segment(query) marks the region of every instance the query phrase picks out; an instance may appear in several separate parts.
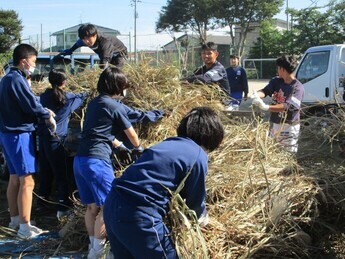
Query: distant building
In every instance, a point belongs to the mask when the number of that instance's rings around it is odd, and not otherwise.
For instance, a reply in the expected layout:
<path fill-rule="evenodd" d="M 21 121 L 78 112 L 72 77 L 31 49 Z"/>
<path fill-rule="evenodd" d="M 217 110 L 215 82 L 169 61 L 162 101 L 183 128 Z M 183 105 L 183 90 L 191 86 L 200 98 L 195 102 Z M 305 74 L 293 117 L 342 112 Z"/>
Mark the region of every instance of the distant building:
<path fill-rule="evenodd" d="M 78 39 L 78 31 L 79 27 L 83 24 L 80 24 L 52 33 L 51 36 L 56 36 L 56 46 L 53 47 L 55 51 L 58 51 L 62 49 L 70 48 Z M 117 30 L 97 25 L 95 25 L 100 32 L 104 34 L 114 35 L 118 35 L 121 33 Z M 92 51 L 88 48 L 81 48 L 75 51 L 79 52 L 88 52 Z"/>
<path fill-rule="evenodd" d="M 245 45 L 244 54 L 243 52 L 242 57 L 246 57 L 251 47 L 253 47 L 255 42 L 256 42 L 260 35 L 260 26 L 259 22 L 252 22 L 249 27 L 250 31 L 247 34 Z M 282 31 L 286 30 L 287 28 L 287 21 L 279 19 L 275 19 L 274 18 L 273 23 L 276 27 L 277 30 Z M 235 27 L 234 29 L 235 33 L 235 45 L 237 46 L 239 41 L 241 32 L 240 27 L 236 26 Z"/>
<path fill-rule="evenodd" d="M 199 38 L 194 34 L 185 34 L 175 39 L 177 41 L 172 41 L 162 46 L 163 52 L 176 52 L 177 50 L 176 43 L 180 49 L 181 54 L 183 52 L 188 53 L 188 63 L 192 63 L 192 66 L 197 66 L 203 63 L 202 62 L 200 54 L 201 50 L 201 46 Z M 230 36 L 208 35 L 207 38 L 207 42 L 213 42 L 218 45 L 218 50 L 219 54 L 218 61 L 227 66 L 229 58 L 229 49 L 231 40 Z"/>
<path fill-rule="evenodd" d="M 188 52 L 188 62 L 193 64 L 197 66 L 203 63 L 200 57 L 200 49 L 201 47 L 199 38 L 194 34 L 185 34 L 166 44 L 162 47 L 163 51 L 168 52 L 177 52 L 176 42 L 181 52 Z M 207 35 L 207 42 L 211 41 L 217 44 L 219 53 L 218 61 L 220 61 L 225 67 L 229 67 L 229 58 L 233 51 L 233 46 L 231 46 L 231 39 L 230 35 Z M 258 22 L 254 22 L 249 25 L 250 30 L 247 34 L 244 52 L 242 58 L 246 57 L 251 47 L 253 47 L 255 43 L 260 35 L 260 25 Z M 287 21 L 279 19 L 274 19 L 273 22 L 278 30 L 282 31 L 287 29 Z M 238 43 L 240 38 L 241 29 L 237 26 L 234 27 L 235 37 L 235 47 Z"/>

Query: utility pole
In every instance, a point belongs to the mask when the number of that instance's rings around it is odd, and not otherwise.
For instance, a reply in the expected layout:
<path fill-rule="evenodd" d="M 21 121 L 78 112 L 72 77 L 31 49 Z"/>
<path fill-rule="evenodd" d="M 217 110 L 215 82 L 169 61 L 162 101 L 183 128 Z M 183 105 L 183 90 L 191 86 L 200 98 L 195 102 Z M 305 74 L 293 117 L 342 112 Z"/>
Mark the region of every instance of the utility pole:
<path fill-rule="evenodd" d="M 43 28 L 41 23 L 40 39 L 40 50 L 42 53 L 43 45 L 43 36 L 42 38 Z"/>
<path fill-rule="evenodd" d="M 139 0 L 132 0 L 134 3 L 134 55 L 135 63 L 137 63 L 137 45 L 136 47 L 137 38 L 136 27 L 138 15 L 137 12 L 137 2 L 139 2 Z"/>

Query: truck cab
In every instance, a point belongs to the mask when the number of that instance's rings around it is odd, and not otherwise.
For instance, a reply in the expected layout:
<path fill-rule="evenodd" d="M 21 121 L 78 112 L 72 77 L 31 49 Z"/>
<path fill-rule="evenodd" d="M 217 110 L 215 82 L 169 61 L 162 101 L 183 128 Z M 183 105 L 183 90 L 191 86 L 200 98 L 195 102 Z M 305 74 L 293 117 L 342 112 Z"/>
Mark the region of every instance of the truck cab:
<path fill-rule="evenodd" d="M 65 69 L 66 72 L 70 72 L 71 74 L 75 74 L 84 70 L 87 68 L 91 68 L 98 64 L 100 60 L 98 55 L 94 53 L 80 53 L 69 55 L 63 56 L 59 56 L 57 52 L 39 52 L 36 61 L 36 68 L 32 76 L 32 81 L 40 81 L 47 77 L 52 68 L 60 68 Z M 11 59 L 4 67 L 6 74 L 9 70 L 13 63 Z"/>
<path fill-rule="evenodd" d="M 312 47 L 308 49 L 303 56 L 301 61 L 296 71 L 296 78 L 304 85 L 305 93 L 303 101 L 306 105 L 317 107 L 328 106 L 340 105 L 344 104 L 345 70 L 345 44 L 341 44 L 337 45 L 328 45 Z"/>

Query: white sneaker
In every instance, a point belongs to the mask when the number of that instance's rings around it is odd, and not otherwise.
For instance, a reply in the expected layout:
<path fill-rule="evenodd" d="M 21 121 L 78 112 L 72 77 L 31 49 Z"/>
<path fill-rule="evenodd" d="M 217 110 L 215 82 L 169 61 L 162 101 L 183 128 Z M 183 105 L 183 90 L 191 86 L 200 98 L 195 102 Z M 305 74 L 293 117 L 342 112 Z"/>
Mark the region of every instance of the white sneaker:
<path fill-rule="evenodd" d="M 25 239 L 31 239 L 36 237 L 44 233 L 46 233 L 49 231 L 45 231 L 41 229 L 36 227 L 37 226 L 30 226 L 30 228 L 26 230 L 23 230 L 19 229 L 17 235 L 19 237 Z"/>
<path fill-rule="evenodd" d="M 88 259 L 100 259 L 105 257 L 106 256 L 106 252 L 105 248 L 99 249 L 101 250 L 96 250 L 93 248 L 92 247 L 89 251 L 87 258 Z"/>
<path fill-rule="evenodd" d="M 238 111 L 239 109 L 239 105 L 235 104 L 233 105 L 232 106 L 234 111 Z"/>
<path fill-rule="evenodd" d="M 230 105 L 226 107 L 225 110 L 228 111 L 233 111 L 234 109 L 232 105 Z"/>
<path fill-rule="evenodd" d="M 8 228 L 12 229 L 13 230 L 18 230 L 19 228 L 19 222 L 18 224 L 11 222 L 10 222 L 8 226 Z"/>
<path fill-rule="evenodd" d="M 18 230 L 20 225 L 18 224 L 20 223 L 15 224 L 17 223 L 10 222 L 8 226 L 8 228 L 12 229 L 13 230 Z M 32 220 L 31 222 L 30 220 L 30 225 L 33 226 L 37 223 L 36 222 Z"/>

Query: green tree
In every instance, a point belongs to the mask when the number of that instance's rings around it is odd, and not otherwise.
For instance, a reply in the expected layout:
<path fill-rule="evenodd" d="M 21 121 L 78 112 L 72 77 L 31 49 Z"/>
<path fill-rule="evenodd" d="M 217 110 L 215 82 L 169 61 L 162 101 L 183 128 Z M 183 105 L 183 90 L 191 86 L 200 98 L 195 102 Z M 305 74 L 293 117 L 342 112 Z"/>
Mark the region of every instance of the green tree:
<path fill-rule="evenodd" d="M 0 53 L 3 53 L 9 51 L 13 45 L 19 42 L 20 42 L 20 34 L 23 28 L 23 27 L 17 13 L 13 10 L 2 10 L 1 8 L 0 13 L 0 28 L 2 28 L 0 34 Z"/>
<path fill-rule="evenodd" d="M 208 29 L 212 28 L 212 15 L 211 10 L 214 1 L 210 0 L 168 0 L 167 5 L 163 7 L 160 13 L 159 18 L 156 24 L 156 31 L 159 32 L 166 30 L 176 32 L 182 32 L 187 30 L 191 30 L 197 34 L 201 43 L 207 41 L 207 33 Z"/>
<path fill-rule="evenodd" d="M 214 4 L 212 8 L 214 15 L 223 25 L 228 25 L 230 29 L 230 34 L 232 38 L 232 46 L 234 46 L 236 53 L 241 56 L 245 49 L 245 44 L 248 32 L 253 31 L 253 25 L 259 25 L 263 20 L 272 18 L 276 14 L 278 13 L 280 8 L 283 4 L 283 0 L 220 0 L 218 1 L 214 1 Z M 238 40 L 235 41 L 235 34 L 233 30 L 235 26 L 239 29 Z"/>
<path fill-rule="evenodd" d="M 332 26 L 337 33 L 336 36 L 340 38 L 335 40 L 337 41 L 335 42 L 340 43 L 345 42 L 345 0 L 337 1 L 333 1 L 329 4 L 329 8 L 332 15 L 331 15 L 330 19 Z"/>
<path fill-rule="evenodd" d="M 310 47 L 313 46 L 342 43 L 344 40 L 344 25 L 339 24 L 339 20 L 343 20 L 345 18 L 339 16 L 336 10 L 341 6 L 336 5 L 334 6 L 330 6 L 326 12 L 321 13 L 318 7 L 307 8 L 299 10 L 291 9 L 290 12 L 292 16 L 293 25 L 294 29 L 298 31 L 296 35 L 295 44 L 299 46 L 302 52 L 303 52 Z M 340 11 L 344 14 L 344 10 Z"/>
<path fill-rule="evenodd" d="M 254 46 L 250 49 L 249 54 L 249 58 L 274 58 L 280 55 L 281 51 L 282 40 L 283 36 L 273 24 L 271 20 L 264 20 L 260 25 L 260 32 L 259 36 L 254 44 Z"/>

